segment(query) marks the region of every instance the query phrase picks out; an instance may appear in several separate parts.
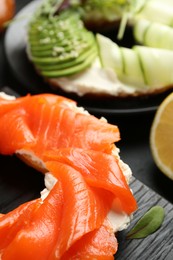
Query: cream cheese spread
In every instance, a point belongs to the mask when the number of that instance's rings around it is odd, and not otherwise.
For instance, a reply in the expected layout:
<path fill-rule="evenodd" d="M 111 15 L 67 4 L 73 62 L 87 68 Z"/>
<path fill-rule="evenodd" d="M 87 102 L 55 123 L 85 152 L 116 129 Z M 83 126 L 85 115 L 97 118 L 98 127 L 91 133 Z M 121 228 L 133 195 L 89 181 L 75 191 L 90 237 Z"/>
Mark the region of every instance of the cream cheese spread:
<path fill-rule="evenodd" d="M 146 86 L 142 88 L 138 88 L 134 86 L 126 84 L 119 80 L 115 71 L 111 68 L 103 68 L 100 63 L 99 59 L 96 59 L 92 66 L 88 68 L 81 72 L 71 76 L 66 77 L 50 78 L 47 80 L 49 81 L 51 85 L 55 86 L 60 87 L 63 91 L 68 92 L 76 93 L 79 96 L 83 96 L 86 94 L 101 94 L 114 96 L 118 96 L 135 95 L 138 93 L 142 93 L 144 94 L 151 90 L 148 86 Z"/>
<path fill-rule="evenodd" d="M 90 94 L 106 94 L 116 96 L 118 96 L 124 93 L 125 94 L 132 94 L 136 92 L 136 88 L 127 86 L 121 82 L 120 81 L 117 76 L 115 72 L 112 68 L 102 68 L 99 62 L 99 60 L 97 60 L 92 66 L 82 72 L 79 73 L 71 76 L 66 77 L 54 78 L 50 78 L 49 81 L 52 85 L 59 86 L 63 91 L 76 93 L 80 96 L 82 96 L 89 93 Z"/>

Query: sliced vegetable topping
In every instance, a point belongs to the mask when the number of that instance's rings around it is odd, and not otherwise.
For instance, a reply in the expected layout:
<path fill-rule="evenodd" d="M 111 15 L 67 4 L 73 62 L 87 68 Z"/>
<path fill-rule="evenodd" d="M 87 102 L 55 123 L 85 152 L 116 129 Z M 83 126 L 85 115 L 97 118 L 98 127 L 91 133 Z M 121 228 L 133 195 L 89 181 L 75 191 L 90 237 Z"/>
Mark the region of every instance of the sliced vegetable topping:
<path fill-rule="evenodd" d="M 141 44 L 151 47 L 173 50 L 173 28 L 169 26 L 163 24 L 152 22 L 148 21 L 150 20 L 145 20 L 141 19 L 136 22 L 134 26 L 134 34 L 135 40 Z"/>
<path fill-rule="evenodd" d="M 172 13 L 173 8 L 173 4 L 172 0 L 147 0 L 139 12 L 135 15 L 135 19 L 146 19 L 154 22 L 158 22 L 164 24 L 166 24 L 172 26 L 173 16 L 173 11 Z"/>
<path fill-rule="evenodd" d="M 35 65 L 37 70 L 44 76 L 53 78 L 56 77 L 68 76 L 69 75 L 74 74 L 83 70 L 91 65 L 97 56 L 97 47 L 93 33 L 86 30 L 83 23 L 80 18 L 80 15 L 76 11 L 70 10 L 64 10 L 58 15 L 49 15 L 45 16 L 45 14 L 36 15 L 29 24 L 28 33 L 28 55 L 31 60 Z"/>
<path fill-rule="evenodd" d="M 142 46 L 135 46 L 131 49 L 120 47 L 110 39 L 102 35 L 97 35 L 97 39 L 99 48 L 99 52 L 101 61 L 104 68 L 109 68 L 113 69 L 118 76 L 120 81 L 121 81 L 129 86 L 139 88 L 154 88 L 166 86 L 173 84 L 172 68 L 173 66 L 173 51 L 169 50 L 148 47 Z"/>

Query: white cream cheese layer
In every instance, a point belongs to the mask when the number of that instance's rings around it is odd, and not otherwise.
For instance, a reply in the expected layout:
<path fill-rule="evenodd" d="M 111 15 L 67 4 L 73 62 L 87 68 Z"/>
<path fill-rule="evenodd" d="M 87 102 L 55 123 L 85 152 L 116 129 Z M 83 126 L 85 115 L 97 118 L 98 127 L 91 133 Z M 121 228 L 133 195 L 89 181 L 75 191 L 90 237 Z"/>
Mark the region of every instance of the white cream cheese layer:
<path fill-rule="evenodd" d="M 82 96 L 89 93 L 90 94 L 106 94 L 116 96 L 123 93 L 133 94 L 136 90 L 135 88 L 126 86 L 126 85 L 119 81 L 116 74 L 113 69 L 109 68 L 109 69 L 102 68 L 98 60 L 92 66 L 80 73 L 67 77 L 53 78 L 49 79 L 50 83 L 54 84 L 52 85 L 57 85 L 65 91 L 68 92 L 72 92 L 76 93 L 80 96 Z"/>
<path fill-rule="evenodd" d="M 3 92 L 0 92 L 0 98 L 2 98 L 6 100 L 15 100 L 16 99 L 15 96 L 9 95 Z"/>
<path fill-rule="evenodd" d="M 115 71 L 111 68 L 105 68 L 101 67 L 101 65 L 99 61 L 99 59 L 97 59 L 95 63 L 90 67 L 82 72 L 71 76 L 66 77 L 54 78 L 49 78 L 48 81 L 54 86 L 60 87 L 63 91 L 76 93 L 78 96 L 82 96 L 86 94 L 100 94 L 116 96 L 122 96 L 131 95 L 133 96 L 138 93 L 142 93 L 144 94 L 151 90 L 148 86 L 142 87 L 136 87 L 129 85 L 126 84 L 120 81 L 117 76 Z"/>

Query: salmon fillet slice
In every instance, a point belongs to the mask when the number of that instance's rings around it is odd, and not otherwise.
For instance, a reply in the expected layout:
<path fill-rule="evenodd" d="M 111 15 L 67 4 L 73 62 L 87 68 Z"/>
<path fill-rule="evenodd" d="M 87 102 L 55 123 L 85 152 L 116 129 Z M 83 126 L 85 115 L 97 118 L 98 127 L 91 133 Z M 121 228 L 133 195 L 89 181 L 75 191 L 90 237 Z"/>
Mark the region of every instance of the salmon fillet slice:
<path fill-rule="evenodd" d="M 114 142 L 119 141 L 119 131 L 117 127 L 95 117 L 82 112 L 78 110 L 74 102 L 70 101 L 62 97 L 57 98 L 57 95 L 45 94 L 42 94 L 34 96 L 28 96 L 14 100 L 5 101 L 0 98 L 0 116 L 1 114 L 0 123 L 0 154 L 11 154 L 16 152 L 16 150 L 23 149 L 30 149 L 35 152 L 39 156 L 41 156 L 42 151 L 55 148 L 74 147 L 110 152 Z"/>
<path fill-rule="evenodd" d="M 115 199 L 118 203 L 121 208 L 117 209 L 127 213 L 128 214 L 132 213 L 137 207 L 136 201 L 129 187 L 121 169 L 118 164 L 118 159 L 115 158 L 115 156 L 105 153 L 99 151 L 87 150 L 76 148 L 69 148 L 65 149 L 59 149 L 52 151 L 48 151 L 44 154 L 43 159 L 44 161 L 49 160 L 53 160 L 68 165 L 77 170 L 81 173 L 85 180 L 90 186 L 103 189 L 111 192 L 107 194 L 107 197 L 114 195 Z"/>
<path fill-rule="evenodd" d="M 89 187 L 80 173 L 67 165 L 52 161 L 46 163 L 47 168 L 56 176 L 57 181 L 45 199 L 41 203 L 40 199 L 24 204 L 8 214 L 0 216 L 0 237 L 6 236 L 6 243 L 0 241 L 1 249 L 1 258 L 5 260 L 12 259 L 23 259 L 27 260 L 31 259 L 35 260 L 42 259 L 65 259 L 66 252 L 73 252 L 73 257 L 78 257 L 79 253 L 81 258 L 85 257 L 86 249 L 91 256 L 94 252 L 99 251 L 99 247 L 96 241 L 103 234 L 107 235 L 101 240 L 107 243 L 106 250 L 111 246 L 110 255 L 117 247 L 117 240 L 112 238 L 114 232 L 110 233 L 109 229 L 105 230 L 106 226 L 104 223 L 112 201 L 108 199 L 106 205 L 103 199 L 105 193 Z M 81 246 L 81 250 L 76 250 L 76 245 L 82 245 L 86 239 L 86 247 Z M 106 254 L 103 249 L 98 255 Z M 87 244 L 90 245 L 90 250 Z"/>

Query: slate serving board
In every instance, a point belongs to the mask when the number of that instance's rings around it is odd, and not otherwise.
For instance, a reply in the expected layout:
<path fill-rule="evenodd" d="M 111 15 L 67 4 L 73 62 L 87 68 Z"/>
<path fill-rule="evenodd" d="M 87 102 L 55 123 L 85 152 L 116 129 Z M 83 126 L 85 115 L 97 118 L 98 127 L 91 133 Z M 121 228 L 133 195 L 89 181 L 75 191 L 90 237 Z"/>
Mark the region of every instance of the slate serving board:
<path fill-rule="evenodd" d="M 173 260 L 173 205 L 139 181 L 136 179 L 134 177 L 131 186 L 138 203 L 138 210 L 134 215 L 133 219 L 129 228 L 125 231 L 123 231 L 118 234 L 119 248 L 118 252 L 115 258 L 117 260 L 136 260 L 140 259 L 145 260 Z M 137 239 L 127 240 L 126 235 L 128 231 L 137 221 L 144 213 L 154 205 L 159 205 L 163 207 L 165 211 L 165 218 L 161 228 L 151 235 L 144 239 Z"/>

